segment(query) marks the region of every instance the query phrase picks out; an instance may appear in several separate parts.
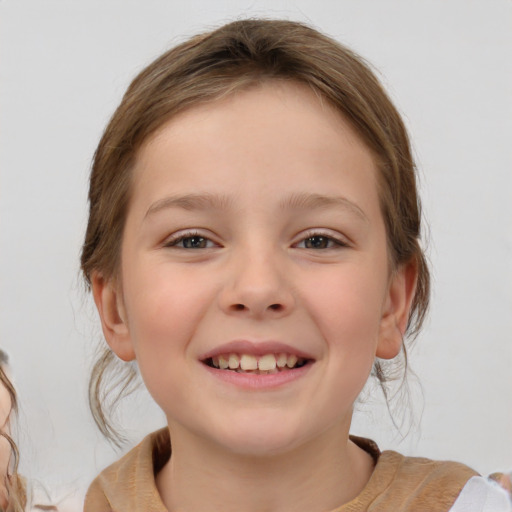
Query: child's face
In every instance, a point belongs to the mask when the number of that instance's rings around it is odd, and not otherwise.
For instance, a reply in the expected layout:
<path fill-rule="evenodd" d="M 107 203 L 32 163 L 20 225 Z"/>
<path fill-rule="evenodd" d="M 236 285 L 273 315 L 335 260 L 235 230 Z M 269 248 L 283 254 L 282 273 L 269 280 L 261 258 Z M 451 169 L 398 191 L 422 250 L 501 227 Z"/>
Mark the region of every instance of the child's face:
<path fill-rule="evenodd" d="M 349 430 L 352 406 L 367 379 L 376 355 L 392 358 L 399 349 L 414 279 L 403 268 L 392 274 L 389 267 L 385 228 L 379 204 L 376 167 L 370 152 L 338 113 L 304 86 L 272 82 L 190 110 L 172 119 L 140 151 L 134 173 L 133 191 L 122 242 L 120 279 L 117 288 L 95 275 L 93 286 L 106 337 L 114 351 L 125 360 L 136 357 L 146 386 L 167 415 L 174 441 L 192 435 L 237 453 L 254 454 L 280 453 L 320 436 Z M 243 367 L 250 368 L 257 360 L 264 369 L 279 364 L 281 353 L 297 357 L 305 366 L 262 374 L 210 367 L 241 358 Z"/>

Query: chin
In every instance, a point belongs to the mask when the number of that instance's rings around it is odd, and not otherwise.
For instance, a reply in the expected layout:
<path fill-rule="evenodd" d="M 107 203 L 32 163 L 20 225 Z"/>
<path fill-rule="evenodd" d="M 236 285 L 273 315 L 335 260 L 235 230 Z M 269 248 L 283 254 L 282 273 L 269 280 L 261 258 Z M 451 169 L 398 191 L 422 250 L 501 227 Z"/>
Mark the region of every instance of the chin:
<path fill-rule="evenodd" d="M 223 430 L 217 438 L 217 442 L 222 445 L 224 449 L 236 455 L 249 457 L 269 457 L 283 455 L 293 450 L 301 443 L 301 439 L 307 437 L 302 433 L 297 431 L 297 429 L 292 427 L 292 422 L 276 421 L 269 422 L 261 421 L 251 420 L 242 422 L 232 422 L 229 426 L 227 430 Z"/>

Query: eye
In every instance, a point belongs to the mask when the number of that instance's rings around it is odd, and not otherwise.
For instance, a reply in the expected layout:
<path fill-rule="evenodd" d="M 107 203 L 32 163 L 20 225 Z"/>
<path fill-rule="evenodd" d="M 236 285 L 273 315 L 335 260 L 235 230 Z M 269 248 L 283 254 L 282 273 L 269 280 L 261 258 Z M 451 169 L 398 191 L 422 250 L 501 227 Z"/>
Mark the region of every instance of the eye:
<path fill-rule="evenodd" d="M 311 234 L 306 237 L 299 242 L 296 247 L 300 248 L 321 250 L 322 249 L 328 249 L 340 247 L 348 247 L 347 243 L 339 239 L 329 235 L 325 234 Z"/>
<path fill-rule="evenodd" d="M 165 242 L 164 247 L 174 247 L 182 249 L 206 249 L 211 248 L 217 246 L 214 242 L 208 238 L 197 233 L 186 233 L 186 234 L 177 236 L 170 239 Z"/>

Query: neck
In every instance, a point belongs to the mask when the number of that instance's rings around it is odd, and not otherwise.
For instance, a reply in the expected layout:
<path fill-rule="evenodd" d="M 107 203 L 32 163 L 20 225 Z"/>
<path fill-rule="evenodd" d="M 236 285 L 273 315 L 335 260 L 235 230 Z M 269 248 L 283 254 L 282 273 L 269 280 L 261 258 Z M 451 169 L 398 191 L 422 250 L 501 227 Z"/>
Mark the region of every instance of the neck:
<path fill-rule="evenodd" d="M 163 501 L 169 511 L 194 511 L 211 512 L 221 510 L 225 512 L 246 511 L 282 512 L 292 510 L 296 512 L 324 512 L 334 509 L 356 497 L 370 478 L 374 463 L 370 456 L 348 440 L 348 429 L 331 429 L 315 440 L 304 444 L 284 454 L 269 456 L 248 456 L 224 451 L 202 439 L 183 439 L 191 434 L 172 428 L 173 450 L 171 458 L 157 476 L 157 486 Z"/>

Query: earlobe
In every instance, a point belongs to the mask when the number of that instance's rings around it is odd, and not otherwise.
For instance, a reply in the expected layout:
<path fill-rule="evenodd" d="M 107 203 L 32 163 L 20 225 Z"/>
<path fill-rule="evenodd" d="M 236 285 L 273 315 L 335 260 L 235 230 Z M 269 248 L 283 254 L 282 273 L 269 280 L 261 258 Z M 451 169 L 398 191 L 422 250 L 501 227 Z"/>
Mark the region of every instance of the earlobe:
<path fill-rule="evenodd" d="M 94 272 L 91 279 L 92 291 L 94 299 L 101 321 L 103 333 L 108 344 L 113 352 L 121 359 L 125 361 L 130 361 L 135 359 L 135 354 L 131 340 L 130 334 L 126 320 L 126 316 L 121 295 L 111 279 L 105 279 L 100 273 Z"/>
<path fill-rule="evenodd" d="M 401 266 L 391 275 L 388 291 L 388 293 L 382 316 L 376 356 L 383 359 L 391 359 L 397 356 L 400 351 L 407 326 L 412 302 L 415 295 L 418 273 L 416 264 L 412 262 Z"/>

